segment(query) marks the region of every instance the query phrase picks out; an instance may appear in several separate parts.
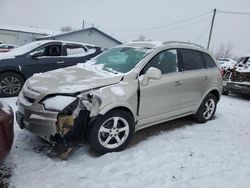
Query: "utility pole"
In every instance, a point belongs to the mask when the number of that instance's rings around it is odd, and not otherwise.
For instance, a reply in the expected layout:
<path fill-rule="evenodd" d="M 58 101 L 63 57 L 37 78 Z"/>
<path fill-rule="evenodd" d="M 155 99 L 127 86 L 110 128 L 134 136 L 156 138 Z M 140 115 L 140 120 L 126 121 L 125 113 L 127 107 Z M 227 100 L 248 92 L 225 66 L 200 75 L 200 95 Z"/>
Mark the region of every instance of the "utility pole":
<path fill-rule="evenodd" d="M 216 13 L 217 10 L 215 8 L 213 11 L 213 16 L 211 25 L 210 30 L 208 42 L 207 46 L 207 50 L 209 50 L 211 38 L 213 29 L 214 22 Z"/>

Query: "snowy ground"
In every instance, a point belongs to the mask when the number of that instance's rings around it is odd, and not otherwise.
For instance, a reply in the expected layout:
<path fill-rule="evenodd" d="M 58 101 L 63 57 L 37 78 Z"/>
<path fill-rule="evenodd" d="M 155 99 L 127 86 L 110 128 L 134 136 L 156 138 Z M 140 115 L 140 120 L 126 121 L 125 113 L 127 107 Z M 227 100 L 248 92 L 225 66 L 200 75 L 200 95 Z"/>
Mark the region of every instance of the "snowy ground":
<path fill-rule="evenodd" d="M 15 139 L 12 150 L 4 165 L 12 168 L 12 175 L 10 179 L 10 187 L 28 187 L 32 188 L 45 187 L 82 187 L 86 188 L 107 187 L 117 187 L 121 188 L 138 187 L 174 187 L 178 188 L 185 187 L 215 187 L 250 188 L 250 99 L 243 98 L 238 96 L 223 96 L 219 104 L 215 119 L 205 124 L 201 124 L 193 123 L 191 118 L 184 118 L 155 126 L 136 133 L 131 145 L 124 151 L 117 153 L 112 153 L 101 156 L 96 155 L 86 145 L 74 152 L 68 161 L 62 161 L 56 157 L 48 157 L 45 144 L 38 138 L 28 132 L 21 130 L 15 123 Z M 3 99 L 15 109 L 15 98 Z"/>

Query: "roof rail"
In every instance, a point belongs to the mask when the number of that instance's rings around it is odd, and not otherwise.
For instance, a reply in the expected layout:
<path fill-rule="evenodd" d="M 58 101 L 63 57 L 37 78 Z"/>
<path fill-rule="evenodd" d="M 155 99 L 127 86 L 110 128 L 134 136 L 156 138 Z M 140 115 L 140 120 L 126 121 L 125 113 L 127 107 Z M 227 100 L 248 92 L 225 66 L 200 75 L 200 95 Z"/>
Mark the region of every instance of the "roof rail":
<path fill-rule="evenodd" d="M 165 44 L 165 45 L 174 43 L 183 44 L 192 45 L 200 48 L 205 49 L 203 46 L 193 43 L 186 42 L 180 41 L 166 41 L 162 43 Z"/>

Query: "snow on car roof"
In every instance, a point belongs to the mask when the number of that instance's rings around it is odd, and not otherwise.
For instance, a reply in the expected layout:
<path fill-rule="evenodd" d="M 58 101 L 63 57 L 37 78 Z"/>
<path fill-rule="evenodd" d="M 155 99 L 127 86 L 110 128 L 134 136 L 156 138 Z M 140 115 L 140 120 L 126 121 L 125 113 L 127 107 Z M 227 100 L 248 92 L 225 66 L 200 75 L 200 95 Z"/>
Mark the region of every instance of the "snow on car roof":
<path fill-rule="evenodd" d="M 49 41 L 33 41 L 35 42 L 28 43 L 22 46 L 16 48 L 6 53 L 14 56 L 16 56 L 21 55 L 28 52 L 29 51 L 44 44 L 48 42 Z"/>
<path fill-rule="evenodd" d="M 243 57 L 250 57 L 250 54 L 246 54 L 248 55 L 244 55 Z"/>
<path fill-rule="evenodd" d="M 158 41 L 131 41 L 126 44 L 125 45 L 133 47 L 137 47 L 148 48 L 155 48 L 159 46 L 163 45 L 163 43 Z"/>
<path fill-rule="evenodd" d="M 77 44 L 85 46 L 93 46 L 94 48 L 94 45 L 82 43 L 72 42 L 68 41 L 52 40 L 38 40 L 40 41 L 35 41 L 16 48 L 8 52 L 7 53 L 14 56 L 22 55 L 22 54 L 26 53 L 35 48 L 45 44 L 48 43 L 52 42 L 66 44 Z"/>

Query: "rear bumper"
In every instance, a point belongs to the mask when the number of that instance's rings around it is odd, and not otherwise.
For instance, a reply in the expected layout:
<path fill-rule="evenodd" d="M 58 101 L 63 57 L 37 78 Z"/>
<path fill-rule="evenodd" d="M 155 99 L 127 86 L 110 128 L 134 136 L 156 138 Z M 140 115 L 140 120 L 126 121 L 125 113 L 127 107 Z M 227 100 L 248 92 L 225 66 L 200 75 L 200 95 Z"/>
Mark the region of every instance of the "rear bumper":
<path fill-rule="evenodd" d="M 227 81 L 223 81 L 223 87 L 225 91 L 231 91 L 237 93 L 247 94 L 250 95 L 250 82 L 237 82 Z"/>

